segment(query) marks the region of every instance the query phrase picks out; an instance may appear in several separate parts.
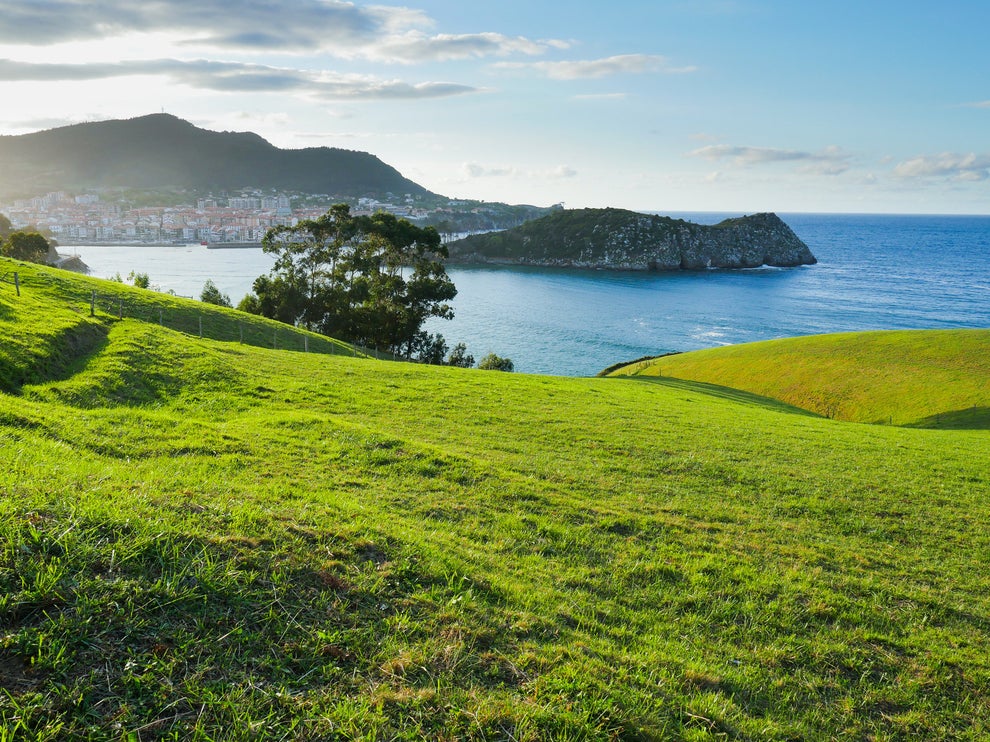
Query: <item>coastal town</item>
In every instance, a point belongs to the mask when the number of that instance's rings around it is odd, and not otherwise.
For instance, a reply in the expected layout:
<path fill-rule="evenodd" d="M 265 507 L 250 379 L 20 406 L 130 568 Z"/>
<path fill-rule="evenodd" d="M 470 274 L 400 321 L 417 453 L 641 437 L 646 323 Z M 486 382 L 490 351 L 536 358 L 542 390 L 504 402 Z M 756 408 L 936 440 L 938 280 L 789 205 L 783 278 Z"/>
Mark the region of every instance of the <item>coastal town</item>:
<path fill-rule="evenodd" d="M 193 203 L 170 206 L 140 205 L 114 194 L 111 198 L 92 192 L 76 194 L 57 190 L 38 197 L 0 204 L 0 212 L 8 216 L 14 228 L 35 228 L 61 245 L 106 244 L 179 244 L 198 243 L 222 245 L 260 243 L 268 229 L 281 225 L 293 226 L 300 221 L 320 217 L 334 202 L 349 201 L 354 214 L 369 214 L 382 210 L 417 222 L 439 224 L 456 214 L 450 210 L 465 206 L 463 202 L 450 200 L 441 205 L 430 204 L 429 209 L 408 194 L 383 200 L 365 197 L 350 200 L 328 196 L 295 196 L 248 191 L 233 194 L 221 193 L 197 197 Z"/>

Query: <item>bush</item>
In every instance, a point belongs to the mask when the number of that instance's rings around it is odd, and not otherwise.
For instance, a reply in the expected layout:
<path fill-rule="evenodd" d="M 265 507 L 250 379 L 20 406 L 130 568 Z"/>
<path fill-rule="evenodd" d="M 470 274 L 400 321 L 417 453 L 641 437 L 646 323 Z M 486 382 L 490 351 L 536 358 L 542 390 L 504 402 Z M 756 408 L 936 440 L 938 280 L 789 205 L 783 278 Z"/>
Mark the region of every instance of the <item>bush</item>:
<path fill-rule="evenodd" d="M 49 243 L 41 234 L 34 232 L 17 231 L 10 234 L 0 246 L 0 254 L 12 258 L 29 262 L 45 263 L 49 250 Z"/>
<path fill-rule="evenodd" d="M 514 371 L 514 365 L 511 359 L 507 358 L 503 358 L 493 353 L 489 353 L 478 364 L 479 369 L 510 372 Z"/>
<path fill-rule="evenodd" d="M 231 307 L 232 303 L 228 295 L 222 293 L 212 280 L 208 279 L 205 284 L 200 297 L 202 302 L 225 307 Z"/>
<path fill-rule="evenodd" d="M 147 289 L 150 288 L 150 279 L 148 273 L 136 273 L 132 270 L 128 276 L 128 280 L 130 280 L 135 287 Z"/>
<path fill-rule="evenodd" d="M 451 351 L 446 361 L 447 365 L 456 367 L 469 368 L 473 366 L 475 362 L 474 357 L 467 353 L 467 349 L 465 343 L 458 343 Z"/>
<path fill-rule="evenodd" d="M 258 297 L 252 293 L 248 293 L 241 299 L 236 308 L 240 311 L 252 314 L 259 315 L 261 314 L 261 309 Z"/>

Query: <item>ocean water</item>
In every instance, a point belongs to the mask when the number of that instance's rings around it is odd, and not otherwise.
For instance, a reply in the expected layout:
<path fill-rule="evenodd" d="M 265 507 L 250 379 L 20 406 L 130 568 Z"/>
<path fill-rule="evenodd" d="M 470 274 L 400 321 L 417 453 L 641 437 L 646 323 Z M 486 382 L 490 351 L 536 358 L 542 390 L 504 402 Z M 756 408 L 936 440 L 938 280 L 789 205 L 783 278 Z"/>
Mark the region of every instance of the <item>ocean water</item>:
<path fill-rule="evenodd" d="M 649 355 L 789 336 L 856 330 L 967 327 L 990 327 L 990 217 L 782 214 L 782 218 L 809 246 L 820 262 L 816 265 L 785 269 L 656 273 L 524 268 L 449 268 L 449 272 L 458 290 L 453 321 L 432 320 L 426 329 L 442 332 L 449 345 L 463 341 L 476 359 L 490 351 L 512 358 L 518 372 L 589 376 L 614 363 Z M 257 249 L 211 250 L 197 245 L 180 247 L 72 247 L 99 277 L 133 271 L 148 273 L 153 284 L 181 295 L 198 297 L 207 278 L 236 302 L 249 291 L 254 278 L 270 269 L 273 259 Z M 701 223 L 714 223 L 731 214 L 693 213 L 675 215 Z"/>

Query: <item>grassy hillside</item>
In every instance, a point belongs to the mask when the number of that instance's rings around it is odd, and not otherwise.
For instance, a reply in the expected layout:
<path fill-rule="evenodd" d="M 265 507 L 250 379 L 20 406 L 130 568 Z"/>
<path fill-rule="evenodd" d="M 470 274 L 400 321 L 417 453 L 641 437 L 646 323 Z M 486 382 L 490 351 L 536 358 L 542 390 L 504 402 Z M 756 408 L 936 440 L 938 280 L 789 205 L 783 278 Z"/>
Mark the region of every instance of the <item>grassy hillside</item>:
<path fill-rule="evenodd" d="M 0 318 L 4 331 L 0 352 L 0 391 L 17 391 L 23 383 L 36 379 L 51 379 L 68 372 L 104 346 L 109 329 L 117 318 L 135 319 L 193 335 L 263 347 L 331 354 L 366 355 L 365 351 L 356 349 L 350 345 L 266 319 L 233 310 L 127 285 L 0 258 Z M 16 292 L 13 276 L 16 271 L 21 288 L 19 297 Z"/>
<path fill-rule="evenodd" d="M 730 387 L 773 398 L 830 417 L 847 421 L 948 428 L 990 429 L 990 329 L 964 329 L 956 330 L 894 331 L 843 333 L 776 340 L 702 350 L 635 363 L 610 372 L 614 376 L 673 377 Z"/>
<path fill-rule="evenodd" d="M 803 414 L 769 400 L 676 380 L 580 379 L 514 375 L 273 350 L 200 338 L 137 320 L 78 316 L 53 290 L 37 295 L 0 283 L 0 335 L 37 352 L 6 352 L 2 368 L 31 371 L 0 399 L 0 739 L 834 739 L 983 738 L 990 734 L 989 528 L 990 439 L 984 431 L 944 431 L 853 425 Z M 71 346 L 50 339 L 49 321 L 95 333 L 96 343 Z M 75 280 L 51 270 L 63 287 Z"/>

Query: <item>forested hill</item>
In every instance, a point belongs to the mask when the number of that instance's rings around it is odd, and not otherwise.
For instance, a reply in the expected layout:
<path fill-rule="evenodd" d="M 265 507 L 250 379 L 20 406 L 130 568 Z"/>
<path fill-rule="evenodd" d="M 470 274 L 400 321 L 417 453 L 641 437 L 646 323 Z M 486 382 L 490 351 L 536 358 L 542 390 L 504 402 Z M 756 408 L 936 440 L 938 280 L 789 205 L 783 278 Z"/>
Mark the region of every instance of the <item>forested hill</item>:
<path fill-rule="evenodd" d="M 763 265 L 792 266 L 815 263 L 816 259 L 806 244 L 775 214 L 761 214 L 726 220 L 711 227 L 673 218 L 610 208 L 601 209 L 562 210 L 503 232 L 473 235 L 449 245 L 451 262 L 509 264 L 635 270 L 663 270 L 721 268 L 749 268 Z"/>
<path fill-rule="evenodd" d="M 403 177 L 397 170 L 368 153 L 326 147 L 289 150 L 278 148 L 254 133 L 217 132 L 201 129 L 170 114 L 155 114 L 132 119 L 79 124 L 18 136 L 0 136 L 0 197 L 32 197 L 49 191 L 109 187 L 158 189 L 168 187 L 197 190 L 255 188 L 355 196 L 386 194 L 430 194 L 425 188 Z"/>

